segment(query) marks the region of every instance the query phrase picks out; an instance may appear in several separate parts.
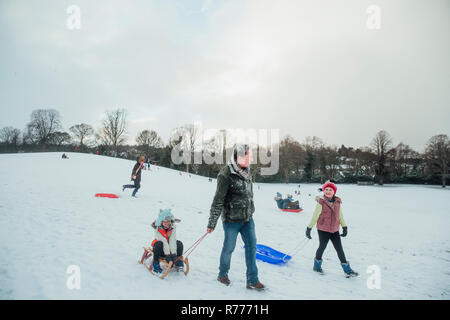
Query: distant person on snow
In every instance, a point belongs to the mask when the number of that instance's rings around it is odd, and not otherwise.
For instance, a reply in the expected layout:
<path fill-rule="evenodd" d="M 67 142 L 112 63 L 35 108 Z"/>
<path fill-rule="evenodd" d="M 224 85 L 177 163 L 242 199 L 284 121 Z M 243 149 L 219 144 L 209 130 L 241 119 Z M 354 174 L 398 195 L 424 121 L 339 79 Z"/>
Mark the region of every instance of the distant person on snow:
<path fill-rule="evenodd" d="M 68 159 L 68 156 L 64 153 L 63 152 L 62 159 Z"/>
<path fill-rule="evenodd" d="M 352 270 L 349 263 L 346 259 L 340 237 L 345 237 L 347 234 L 347 227 L 343 217 L 341 205 L 342 202 L 340 198 L 335 195 L 338 187 L 332 182 L 327 182 L 322 187 L 323 193 L 323 197 L 316 197 L 317 204 L 310 223 L 307 227 L 306 233 L 306 237 L 311 239 L 311 229 L 317 222 L 317 227 L 319 239 L 319 247 L 316 252 L 314 263 L 313 270 L 323 275 L 324 273 L 321 267 L 322 263 L 322 255 L 329 241 L 331 241 L 337 253 L 343 269 L 347 276 L 356 276 L 359 274 Z M 339 235 L 339 225 L 341 225 L 343 229 L 343 233 Z"/>
<path fill-rule="evenodd" d="M 286 199 L 283 199 L 281 194 L 278 191 L 277 194 L 275 198 L 274 199 L 276 202 L 279 209 L 300 209 L 299 202 L 298 200 L 294 200 L 293 196 L 289 194 L 288 194 Z"/>
<path fill-rule="evenodd" d="M 217 177 L 217 189 L 211 207 L 209 220 L 207 226 L 207 233 L 213 232 L 220 216 L 222 217 L 224 234 L 224 240 L 220 258 L 219 273 L 217 280 L 225 285 L 229 285 L 230 281 L 228 277 L 228 272 L 230 268 L 232 254 L 235 248 L 238 234 L 240 233 L 245 246 L 246 277 L 247 289 L 265 290 L 265 286 L 258 280 L 258 271 L 256 263 L 256 240 L 255 225 L 253 220 L 254 206 L 252 181 L 250 173 L 250 165 L 252 153 L 249 145 L 234 145 L 233 155 L 227 164 L 220 171 Z"/>
<path fill-rule="evenodd" d="M 279 209 L 285 209 L 286 205 L 286 201 L 282 198 L 282 194 L 278 192 L 277 191 L 276 197 L 274 199 L 276 202 Z"/>
<path fill-rule="evenodd" d="M 133 193 L 132 191 L 132 196 L 135 197 L 137 192 L 140 188 L 141 176 L 142 168 L 145 158 L 144 156 L 137 157 L 137 161 L 133 168 L 132 172 L 131 179 L 134 183 L 135 184 L 131 184 L 123 185 L 123 191 L 127 188 L 134 188 Z"/>
<path fill-rule="evenodd" d="M 175 219 L 169 208 L 165 210 L 160 210 L 157 220 L 152 223 L 152 226 L 155 230 L 155 238 L 152 243 L 154 260 L 153 258 L 153 272 L 158 273 L 162 272 L 159 261 L 160 258 L 165 258 L 166 262 L 174 261 L 174 265 L 177 270 L 181 270 L 184 268 L 184 264 L 180 257 L 183 255 L 183 244 L 181 241 L 177 240 L 175 223 L 182 221 L 178 219 Z"/>

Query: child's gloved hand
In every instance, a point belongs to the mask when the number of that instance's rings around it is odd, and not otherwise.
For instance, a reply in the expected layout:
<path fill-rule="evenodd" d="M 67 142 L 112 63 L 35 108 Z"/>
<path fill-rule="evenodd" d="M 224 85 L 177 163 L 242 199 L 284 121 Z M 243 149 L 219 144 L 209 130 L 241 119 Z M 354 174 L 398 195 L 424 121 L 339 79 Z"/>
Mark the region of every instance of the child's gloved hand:
<path fill-rule="evenodd" d="M 343 227 L 343 234 L 342 232 L 341 237 L 345 237 L 347 234 L 347 227 Z"/>
<path fill-rule="evenodd" d="M 312 239 L 311 236 L 311 228 L 307 227 L 306 232 L 306 236 L 308 239 Z"/>

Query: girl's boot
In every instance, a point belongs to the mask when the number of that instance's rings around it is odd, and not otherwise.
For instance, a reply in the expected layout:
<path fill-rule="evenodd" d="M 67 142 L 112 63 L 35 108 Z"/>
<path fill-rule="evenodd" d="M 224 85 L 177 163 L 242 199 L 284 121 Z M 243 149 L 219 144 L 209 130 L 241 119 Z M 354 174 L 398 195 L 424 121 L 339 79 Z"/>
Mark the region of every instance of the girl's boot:
<path fill-rule="evenodd" d="M 322 263 L 323 260 L 317 260 L 315 257 L 314 259 L 314 263 L 313 270 L 317 272 L 322 275 L 324 274 L 324 273 L 321 267 Z"/>
<path fill-rule="evenodd" d="M 354 277 L 358 276 L 359 274 L 353 270 L 352 270 L 348 261 L 345 263 L 341 263 L 342 268 L 345 273 L 347 278 Z"/>

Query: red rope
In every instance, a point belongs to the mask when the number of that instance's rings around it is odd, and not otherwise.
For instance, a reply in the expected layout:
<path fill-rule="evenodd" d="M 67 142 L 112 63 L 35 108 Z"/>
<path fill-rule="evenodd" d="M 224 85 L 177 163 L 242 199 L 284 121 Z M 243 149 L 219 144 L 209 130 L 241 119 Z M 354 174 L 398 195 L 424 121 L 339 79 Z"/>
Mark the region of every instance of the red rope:
<path fill-rule="evenodd" d="M 207 232 L 190 246 L 183 254 L 183 257 L 184 255 L 186 259 L 194 250 L 206 236 L 209 233 Z M 174 263 L 182 257 L 180 255 L 174 262 Z M 186 254 L 192 247 L 192 249 L 186 256 Z"/>
<path fill-rule="evenodd" d="M 186 254 L 189 250 L 191 248 L 193 249 L 185 256 L 185 258 L 193 252 L 194 250 L 206 236 L 208 233 L 207 231 L 200 239 L 195 242 L 192 246 L 186 250 L 184 254 Z"/>

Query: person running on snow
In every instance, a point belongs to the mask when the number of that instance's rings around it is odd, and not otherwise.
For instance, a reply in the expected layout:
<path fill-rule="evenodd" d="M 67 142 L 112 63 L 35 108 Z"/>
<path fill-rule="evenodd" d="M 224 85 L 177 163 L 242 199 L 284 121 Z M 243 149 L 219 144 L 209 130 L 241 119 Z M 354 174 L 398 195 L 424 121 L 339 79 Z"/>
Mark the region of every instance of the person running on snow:
<path fill-rule="evenodd" d="M 306 233 L 306 237 L 311 239 L 311 229 L 317 222 L 317 227 L 319 239 L 319 247 L 316 252 L 314 263 L 313 270 L 323 275 L 322 264 L 322 255 L 329 241 L 331 241 L 337 253 L 343 269 L 347 276 L 356 276 L 359 274 L 352 270 L 349 263 L 346 259 L 340 237 L 345 237 L 347 234 L 347 226 L 344 220 L 341 205 L 342 202 L 340 198 L 335 195 L 338 187 L 332 182 L 328 182 L 323 185 L 322 189 L 324 194 L 323 197 L 316 197 L 317 204 L 310 223 L 307 227 Z M 341 225 L 343 229 L 343 233 L 339 235 L 339 225 Z"/>
<path fill-rule="evenodd" d="M 142 167 L 145 160 L 145 156 L 141 156 L 137 158 L 137 161 L 133 168 L 131 178 L 132 181 L 134 181 L 134 184 L 131 184 L 123 185 L 123 191 L 127 188 L 134 188 L 133 193 L 132 191 L 132 196 L 135 197 L 137 192 L 140 188 L 141 177 Z"/>
<path fill-rule="evenodd" d="M 160 258 L 165 258 L 166 262 L 174 261 L 175 268 L 178 270 L 182 270 L 184 268 L 184 264 L 180 257 L 183 253 L 183 243 L 176 238 L 176 228 L 175 223 L 182 221 L 178 219 L 175 219 L 169 208 L 164 210 L 160 210 L 157 220 L 152 223 L 152 226 L 155 230 L 155 238 L 152 243 L 153 251 L 153 272 L 158 273 L 162 272 L 159 261 Z"/>
<path fill-rule="evenodd" d="M 265 286 L 258 280 L 258 271 L 256 263 L 256 242 L 255 225 L 252 217 L 255 210 L 253 199 L 253 193 L 252 182 L 250 174 L 250 164 L 252 155 L 252 151 L 248 145 L 235 145 L 232 156 L 227 165 L 222 168 L 217 177 L 217 189 L 211 206 L 209 219 L 207 227 L 207 233 L 213 232 L 216 226 L 219 216 L 222 216 L 224 235 L 224 240 L 220 258 L 219 274 L 217 280 L 225 285 L 229 285 L 230 281 L 228 277 L 228 272 L 230 268 L 232 254 L 235 248 L 238 233 L 240 233 L 245 245 L 245 258 L 247 270 L 246 275 L 247 289 L 265 290 Z"/>

